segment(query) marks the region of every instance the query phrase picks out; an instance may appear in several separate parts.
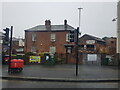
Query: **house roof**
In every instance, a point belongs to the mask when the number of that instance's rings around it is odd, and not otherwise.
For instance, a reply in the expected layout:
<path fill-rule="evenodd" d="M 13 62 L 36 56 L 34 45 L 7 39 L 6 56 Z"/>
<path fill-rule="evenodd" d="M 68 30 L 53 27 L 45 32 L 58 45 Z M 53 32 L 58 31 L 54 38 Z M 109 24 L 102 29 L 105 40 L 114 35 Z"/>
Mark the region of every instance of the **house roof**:
<path fill-rule="evenodd" d="M 84 38 L 82 37 L 87 36 L 94 40 L 98 41 L 105 42 L 103 39 L 90 35 L 86 34 L 84 35 L 80 38 Z"/>
<path fill-rule="evenodd" d="M 71 26 L 67 24 L 68 25 L 51 25 L 51 31 L 61 31 L 70 30 L 74 30 L 76 29 Z M 44 25 L 37 25 L 37 26 L 24 30 L 26 31 L 47 31 L 46 26 Z"/>

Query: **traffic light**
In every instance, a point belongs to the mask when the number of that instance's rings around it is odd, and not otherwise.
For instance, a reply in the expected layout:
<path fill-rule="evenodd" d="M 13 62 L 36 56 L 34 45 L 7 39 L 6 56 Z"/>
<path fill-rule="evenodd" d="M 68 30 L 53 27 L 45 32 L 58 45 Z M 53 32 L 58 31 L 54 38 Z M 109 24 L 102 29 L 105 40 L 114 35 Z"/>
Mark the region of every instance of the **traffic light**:
<path fill-rule="evenodd" d="M 79 27 L 76 28 L 78 29 L 72 30 L 70 31 L 69 38 L 70 42 L 77 42 L 78 38 L 78 34 L 80 34 L 79 31 Z"/>
<path fill-rule="evenodd" d="M 4 35 L 4 39 L 5 41 L 9 41 L 9 28 L 5 28 L 7 29 L 2 29 L 6 32 L 2 35 Z"/>
<path fill-rule="evenodd" d="M 69 38 L 70 42 L 75 42 L 75 30 L 74 30 L 70 31 L 70 33 Z"/>
<path fill-rule="evenodd" d="M 9 28 L 5 28 L 7 29 L 2 29 L 6 32 L 2 34 L 5 36 L 3 36 L 4 38 L 3 37 L 4 44 L 8 44 L 9 42 Z"/>

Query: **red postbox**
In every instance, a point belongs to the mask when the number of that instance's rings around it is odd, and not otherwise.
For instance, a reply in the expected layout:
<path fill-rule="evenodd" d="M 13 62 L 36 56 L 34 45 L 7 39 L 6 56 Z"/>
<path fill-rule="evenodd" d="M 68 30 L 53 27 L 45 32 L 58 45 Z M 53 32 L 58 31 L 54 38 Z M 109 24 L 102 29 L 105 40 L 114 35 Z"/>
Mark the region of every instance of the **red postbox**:
<path fill-rule="evenodd" d="M 18 67 L 19 68 L 23 68 L 24 64 L 24 60 L 20 59 L 18 59 L 18 64 L 19 62 Z"/>
<path fill-rule="evenodd" d="M 10 71 L 13 72 L 21 72 L 23 68 L 24 64 L 24 60 L 20 59 L 11 59 L 13 60 L 9 60 L 11 61 L 10 64 Z"/>

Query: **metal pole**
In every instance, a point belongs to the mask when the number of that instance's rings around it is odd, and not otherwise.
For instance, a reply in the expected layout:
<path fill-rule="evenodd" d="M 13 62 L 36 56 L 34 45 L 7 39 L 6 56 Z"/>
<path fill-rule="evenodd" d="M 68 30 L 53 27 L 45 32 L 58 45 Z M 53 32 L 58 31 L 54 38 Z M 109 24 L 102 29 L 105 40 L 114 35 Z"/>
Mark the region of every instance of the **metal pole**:
<path fill-rule="evenodd" d="M 11 26 L 11 30 L 9 31 L 11 31 L 10 40 L 10 44 L 9 57 L 9 61 L 8 66 L 9 64 L 8 69 L 8 73 L 10 73 L 10 63 L 12 51 L 12 36 L 13 30 L 13 26 Z"/>
<path fill-rule="evenodd" d="M 78 65 L 79 61 L 78 54 L 78 45 L 79 33 L 80 25 L 80 21 L 81 9 L 83 8 L 78 8 L 79 12 L 79 27 L 77 27 L 76 34 L 76 76 L 78 76 Z"/>
<path fill-rule="evenodd" d="M 79 12 L 79 30 L 81 30 L 80 28 L 80 24 L 81 14 L 81 10 L 84 8 L 78 8 Z M 81 33 L 80 32 L 80 34 L 81 34 Z"/>
<path fill-rule="evenodd" d="M 79 61 L 78 56 L 78 37 L 79 31 L 79 27 L 77 27 L 76 34 L 76 77 L 78 74 L 78 65 Z"/>

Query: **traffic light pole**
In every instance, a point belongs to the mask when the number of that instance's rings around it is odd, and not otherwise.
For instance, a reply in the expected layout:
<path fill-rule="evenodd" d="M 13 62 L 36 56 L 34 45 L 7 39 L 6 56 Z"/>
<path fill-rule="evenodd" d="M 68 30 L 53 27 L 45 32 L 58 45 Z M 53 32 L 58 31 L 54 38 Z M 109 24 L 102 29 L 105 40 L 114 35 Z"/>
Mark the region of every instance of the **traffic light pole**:
<path fill-rule="evenodd" d="M 78 39 L 79 31 L 79 27 L 77 27 L 76 32 L 76 43 L 75 41 L 76 49 L 76 77 L 78 74 L 78 62 L 79 64 L 78 55 Z"/>
<path fill-rule="evenodd" d="M 9 31 L 11 31 L 10 40 L 10 46 L 9 55 L 8 68 L 8 73 L 10 73 L 10 61 L 11 63 L 10 59 L 11 60 L 12 48 L 12 36 L 13 30 L 13 26 L 11 26 L 11 30 Z"/>

